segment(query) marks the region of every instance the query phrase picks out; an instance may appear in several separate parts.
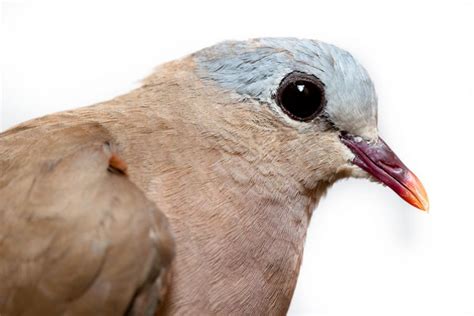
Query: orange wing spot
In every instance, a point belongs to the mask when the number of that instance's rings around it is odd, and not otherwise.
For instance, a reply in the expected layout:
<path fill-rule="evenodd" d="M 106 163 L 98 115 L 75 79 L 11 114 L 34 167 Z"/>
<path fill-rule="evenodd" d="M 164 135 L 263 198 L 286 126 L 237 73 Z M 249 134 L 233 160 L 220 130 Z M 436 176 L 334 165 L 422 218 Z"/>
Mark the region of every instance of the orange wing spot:
<path fill-rule="evenodd" d="M 127 165 L 118 155 L 114 154 L 113 153 L 109 159 L 109 162 L 108 171 L 117 174 L 127 175 Z"/>

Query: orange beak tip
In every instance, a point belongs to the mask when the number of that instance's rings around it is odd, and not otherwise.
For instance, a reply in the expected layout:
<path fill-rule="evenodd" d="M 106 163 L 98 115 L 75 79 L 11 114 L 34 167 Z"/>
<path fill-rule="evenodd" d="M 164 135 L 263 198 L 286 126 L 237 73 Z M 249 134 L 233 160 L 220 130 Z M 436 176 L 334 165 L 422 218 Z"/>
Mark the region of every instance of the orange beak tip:
<path fill-rule="evenodd" d="M 405 183 L 405 187 L 409 190 L 407 190 L 410 196 L 411 197 L 406 199 L 409 203 L 423 211 L 427 213 L 429 212 L 429 208 L 430 206 L 428 196 L 424 187 L 420 180 L 412 173 L 409 170 L 407 179 Z"/>

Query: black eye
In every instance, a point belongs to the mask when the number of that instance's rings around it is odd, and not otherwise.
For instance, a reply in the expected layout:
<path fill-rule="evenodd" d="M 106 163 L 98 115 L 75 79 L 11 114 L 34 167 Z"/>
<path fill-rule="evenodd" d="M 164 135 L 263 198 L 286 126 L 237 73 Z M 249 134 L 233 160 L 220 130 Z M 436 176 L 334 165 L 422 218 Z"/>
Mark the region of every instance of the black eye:
<path fill-rule="evenodd" d="M 322 110 L 326 102 L 324 92 L 324 84 L 319 79 L 314 76 L 300 72 L 293 72 L 286 76 L 281 82 L 276 94 L 276 101 L 277 103 L 287 115 L 294 119 L 302 121 L 307 121 L 316 117 Z"/>

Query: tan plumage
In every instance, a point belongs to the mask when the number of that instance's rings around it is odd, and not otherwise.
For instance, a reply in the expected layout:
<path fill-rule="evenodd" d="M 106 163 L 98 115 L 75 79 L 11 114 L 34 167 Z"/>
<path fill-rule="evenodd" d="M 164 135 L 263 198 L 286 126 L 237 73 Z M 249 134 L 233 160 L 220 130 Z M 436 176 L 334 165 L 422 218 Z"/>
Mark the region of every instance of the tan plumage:
<path fill-rule="evenodd" d="M 163 215 L 123 173 L 123 164 L 113 152 L 110 135 L 98 124 L 86 123 L 71 127 L 60 127 L 57 133 L 30 125 L 3 134 L 0 142 L 2 146 L 2 171 L 0 189 L 2 203 L 0 207 L 1 224 L 0 241 L 0 313 L 8 315 L 86 315 L 97 314 L 112 315 L 123 314 L 128 310 L 143 314 L 151 303 L 156 304 L 160 288 L 173 255 L 173 244 L 166 219 Z M 137 257 L 143 265 L 136 265 Z M 40 132 L 42 137 L 31 137 Z"/>
<path fill-rule="evenodd" d="M 295 286 L 303 251 L 304 238 L 312 211 L 327 187 L 340 178 L 368 175 L 350 161 L 353 156 L 340 139 L 340 132 L 324 118 L 316 118 L 313 123 L 292 122 L 270 107 L 239 96 L 236 92 L 202 78 L 195 55 L 161 66 L 136 90 L 107 102 L 26 122 L 0 135 L 0 278 L 0 314 L 93 314 L 116 315 L 128 311 L 142 315 L 159 305 L 161 314 L 283 314 L 287 311 Z M 169 269 L 174 250 L 173 235 L 176 245 L 176 257 Z M 165 301 L 158 301 L 164 294 L 168 283 L 169 288 Z M 375 126 L 362 126 L 373 133 Z"/>

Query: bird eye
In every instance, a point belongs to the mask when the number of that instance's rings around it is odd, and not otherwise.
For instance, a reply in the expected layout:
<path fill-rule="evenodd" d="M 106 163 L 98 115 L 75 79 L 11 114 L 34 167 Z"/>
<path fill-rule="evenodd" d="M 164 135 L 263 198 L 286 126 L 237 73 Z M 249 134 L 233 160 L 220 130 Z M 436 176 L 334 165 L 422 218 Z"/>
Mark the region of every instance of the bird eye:
<path fill-rule="evenodd" d="M 276 94 L 276 102 L 289 117 L 301 121 L 308 121 L 316 117 L 322 110 L 326 102 L 324 92 L 324 84 L 315 76 L 300 72 L 292 72 L 285 77 L 280 84 Z"/>

